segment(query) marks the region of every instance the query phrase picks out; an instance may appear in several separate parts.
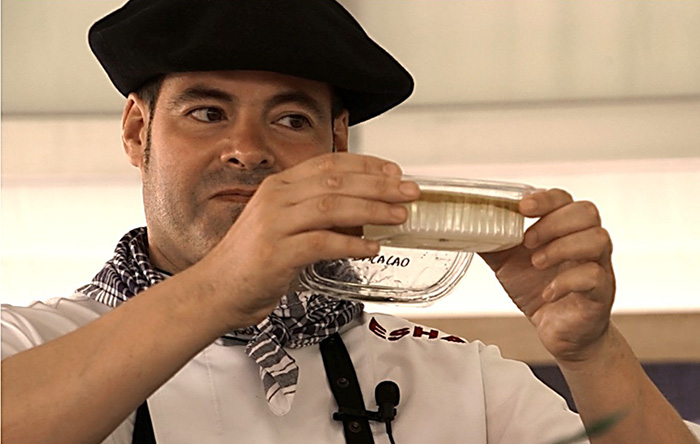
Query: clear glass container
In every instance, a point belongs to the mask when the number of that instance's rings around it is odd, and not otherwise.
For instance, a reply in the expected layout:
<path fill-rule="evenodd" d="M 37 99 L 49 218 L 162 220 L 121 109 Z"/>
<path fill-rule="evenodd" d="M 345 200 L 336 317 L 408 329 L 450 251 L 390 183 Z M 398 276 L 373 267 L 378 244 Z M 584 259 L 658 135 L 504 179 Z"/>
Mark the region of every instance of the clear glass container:
<path fill-rule="evenodd" d="M 347 259 L 315 263 L 304 269 L 300 276 L 300 283 L 306 288 L 329 296 L 371 302 L 420 305 L 428 305 L 449 293 L 465 273 L 474 254 L 470 252 L 411 249 L 405 248 L 382 247 L 379 254 L 371 258 L 361 259 Z"/>
<path fill-rule="evenodd" d="M 488 252 L 508 249 L 523 242 L 524 219 L 518 210 L 518 203 L 526 195 L 532 193 L 536 189 L 528 185 L 490 181 L 412 177 L 405 178 L 414 180 L 421 189 L 420 199 L 405 205 L 408 211 L 408 220 L 400 225 L 366 225 L 363 230 L 365 238 L 376 240 L 384 245 L 411 248 L 481 252 Z"/>
<path fill-rule="evenodd" d="M 419 200 L 406 204 L 409 219 L 401 225 L 367 225 L 363 227 L 363 237 L 379 241 L 382 246 L 380 253 L 373 258 L 324 261 L 306 267 L 300 276 L 300 282 L 306 288 L 331 296 L 371 302 L 382 302 L 398 304 L 428 305 L 448 294 L 465 274 L 475 252 L 489 252 L 507 249 L 522 243 L 525 220 L 518 210 L 518 202 L 525 196 L 538 190 L 528 185 L 480 180 L 432 178 L 404 176 L 420 185 L 421 193 Z"/>

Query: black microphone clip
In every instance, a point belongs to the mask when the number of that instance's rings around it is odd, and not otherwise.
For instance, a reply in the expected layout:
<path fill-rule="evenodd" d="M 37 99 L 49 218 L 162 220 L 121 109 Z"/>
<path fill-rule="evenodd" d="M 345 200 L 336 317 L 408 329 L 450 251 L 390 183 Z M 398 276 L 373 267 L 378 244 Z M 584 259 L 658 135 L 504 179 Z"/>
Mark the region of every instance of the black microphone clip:
<path fill-rule="evenodd" d="M 397 412 L 396 406 L 398 406 L 400 397 L 400 393 L 398 385 L 392 381 L 382 381 L 375 387 L 375 400 L 379 408 L 376 412 L 370 411 L 363 409 L 341 408 L 333 414 L 333 419 L 342 421 L 345 418 L 365 418 L 369 420 L 386 423 L 394 420 Z"/>
<path fill-rule="evenodd" d="M 377 412 L 382 422 L 392 421 L 395 417 L 397 412 L 396 406 L 398 406 L 400 398 L 400 393 L 398 385 L 395 382 L 386 380 L 388 381 L 383 381 L 378 384 L 375 389 L 375 399 L 379 408 Z"/>

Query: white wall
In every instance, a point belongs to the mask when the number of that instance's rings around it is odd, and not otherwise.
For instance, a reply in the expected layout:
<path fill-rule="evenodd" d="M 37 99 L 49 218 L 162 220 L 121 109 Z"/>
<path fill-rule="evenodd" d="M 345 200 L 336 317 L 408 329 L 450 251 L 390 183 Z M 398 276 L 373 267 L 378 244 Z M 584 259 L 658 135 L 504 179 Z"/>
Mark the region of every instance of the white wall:
<path fill-rule="evenodd" d="M 521 102 L 700 95 L 700 2 L 683 0 L 578 0 L 458 0 L 340 0 L 352 10 L 371 35 L 404 63 L 416 78 L 416 90 L 409 105 Z M 8 62 L 2 66 L 3 112 L 16 114 L 115 113 L 122 106 L 118 95 L 90 53 L 87 44 L 87 29 L 92 22 L 121 4 L 126 0 L 2 0 L 2 58 Z"/>
<path fill-rule="evenodd" d="M 679 0 L 581 0 L 577 1 L 557 0 L 416 0 L 382 1 L 363 0 L 348 2 L 370 34 L 401 60 L 417 78 L 416 92 L 410 103 L 415 105 L 478 102 L 491 103 L 625 97 L 675 96 L 700 93 L 700 6 L 699 2 Z"/>

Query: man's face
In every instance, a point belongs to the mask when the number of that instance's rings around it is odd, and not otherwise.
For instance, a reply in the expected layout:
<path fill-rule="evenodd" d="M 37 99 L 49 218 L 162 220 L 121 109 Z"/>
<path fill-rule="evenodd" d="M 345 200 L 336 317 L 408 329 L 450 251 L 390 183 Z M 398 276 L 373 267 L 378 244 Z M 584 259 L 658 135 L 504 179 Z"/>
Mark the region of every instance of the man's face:
<path fill-rule="evenodd" d="M 125 132 L 124 143 L 133 164 L 139 166 L 142 174 L 144 207 L 149 233 L 150 256 L 155 265 L 171 272 L 177 272 L 199 261 L 226 233 L 264 178 L 308 159 L 331 151 L 334 146 L 341 151 L 346 150 L 347 122 L 345 113 L 334 121 L 331 115 L 332 89 L 326 84 L 274 73 L 243 71 L 180 73 L 167 76 L 162 84 L 152 121 L 148 122 L 147 105 L 136 101 L 132 107 L 141 107 L 142 126 L 137 131 L 140 144 L 136 151 L 128 145 L 129 103 L 124 118 Z"/>

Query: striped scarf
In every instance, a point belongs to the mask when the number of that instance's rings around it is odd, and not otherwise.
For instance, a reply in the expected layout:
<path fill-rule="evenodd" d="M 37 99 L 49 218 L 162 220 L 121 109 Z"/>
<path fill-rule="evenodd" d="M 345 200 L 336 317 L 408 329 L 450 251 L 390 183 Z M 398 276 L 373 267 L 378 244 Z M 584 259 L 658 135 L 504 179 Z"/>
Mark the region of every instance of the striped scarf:
<path fill-rule="evenodd" d="M 258 325 L 234 331 L 221 337 L 216 343 L 226 346 L 245 344 L 245 353 L 259 365 L 262 383 L 271 411 L 280 417 L 290 410 L 296 389 L 299 369 L 294 359 L 285 351 L 285 347 L 298 348 L 318 343 L 335 332 L 361 314 L 364 306 L 360 303 L 336 299 L 302 290 L 282 296 L 280 303 L 272 313 Z M 118 243 L 113 257 L 91 281 L 77 291 L 111 307 L 116 307 L 147 288 L 164 280 L 168 275 L 152 267 L 148 255 L 148 244 L 146 227 L 131 230 Z"/>

